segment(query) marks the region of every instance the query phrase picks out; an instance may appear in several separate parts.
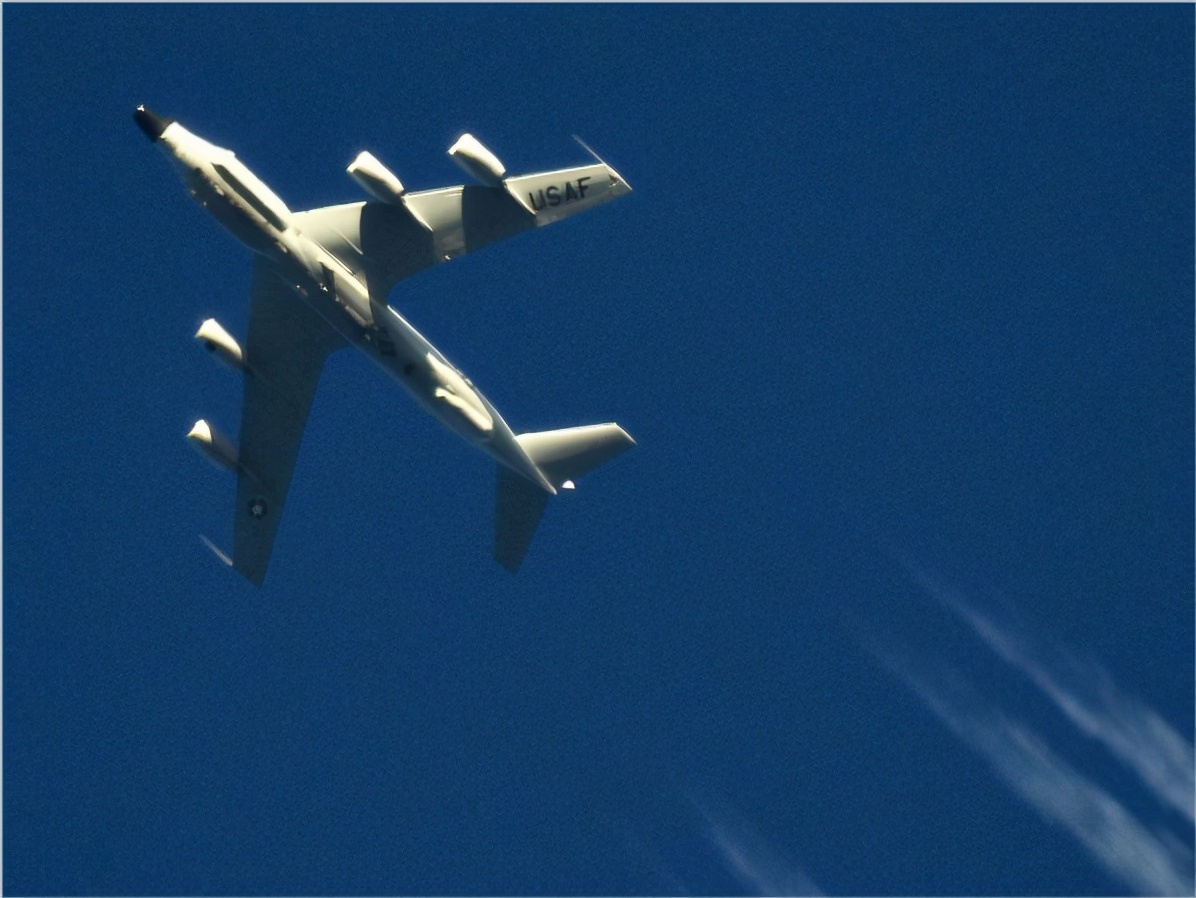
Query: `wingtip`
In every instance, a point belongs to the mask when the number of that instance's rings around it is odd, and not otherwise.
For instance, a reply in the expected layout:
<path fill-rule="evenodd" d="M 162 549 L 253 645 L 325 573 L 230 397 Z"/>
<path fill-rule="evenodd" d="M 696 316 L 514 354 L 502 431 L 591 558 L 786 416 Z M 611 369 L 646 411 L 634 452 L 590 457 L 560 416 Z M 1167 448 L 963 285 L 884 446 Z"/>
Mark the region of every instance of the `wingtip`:
<path fill-rule="evenodd" d="M 598 162 L 606 168 L 614 182 L 622 187 L 624 192 L 631 192 L 633 187 L 605 160 L 577 134 L 572 134 L 573 139 L 584 149 Z"/>

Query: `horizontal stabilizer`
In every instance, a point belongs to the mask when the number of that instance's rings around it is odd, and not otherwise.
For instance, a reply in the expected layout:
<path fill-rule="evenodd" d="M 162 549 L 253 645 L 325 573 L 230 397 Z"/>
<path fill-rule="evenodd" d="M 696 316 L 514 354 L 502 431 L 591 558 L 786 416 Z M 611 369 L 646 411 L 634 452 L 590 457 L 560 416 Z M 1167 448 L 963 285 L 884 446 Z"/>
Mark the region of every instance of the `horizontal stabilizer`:
<path fill-rule="evenodd" d="M 636 442 L 615 422 L 545 431 L 525 433 L 515 437 L 519 444 L 552 484 L 559 488 L 567 481 L 571 481 L 634 446 Z"/>
<path fill-rule="evenodd" d="M 607 423 L 517 435 L 516 440 L 554 488 L 572 489 L 574 479 L 618 455 L 636 443 L 617 423 Z M 516 571 L 524 558 L 549 498 L 549 493 L 534 481 L 501 465 L 498 469 L 495 524 L 495 559 L 511 572 Z"/>

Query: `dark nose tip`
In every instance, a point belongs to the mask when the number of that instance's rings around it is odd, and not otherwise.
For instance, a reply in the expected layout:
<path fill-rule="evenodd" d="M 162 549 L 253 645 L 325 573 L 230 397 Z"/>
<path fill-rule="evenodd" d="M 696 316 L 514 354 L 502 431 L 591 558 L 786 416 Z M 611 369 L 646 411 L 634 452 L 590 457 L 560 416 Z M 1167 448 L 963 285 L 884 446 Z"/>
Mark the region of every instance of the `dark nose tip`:
<path fill-rule="evenodd" d="M 162 133 L 173 121 L 159 117 L 143 105 L 139 105 L 134 113 L 134 118 L 137 124 L 152 142 L 159 139 Z"/>

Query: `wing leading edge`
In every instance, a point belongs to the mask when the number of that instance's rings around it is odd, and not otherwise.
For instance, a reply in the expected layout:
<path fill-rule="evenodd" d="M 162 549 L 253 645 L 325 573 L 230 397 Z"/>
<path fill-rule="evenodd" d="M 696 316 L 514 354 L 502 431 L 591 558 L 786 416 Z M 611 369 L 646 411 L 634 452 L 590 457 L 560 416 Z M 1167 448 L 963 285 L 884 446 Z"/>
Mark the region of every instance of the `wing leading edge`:
<path fill-rule="evenodd" d="M 294 294 L 266 263 L 258 259 L 254 264 L 246 355 L 247 363 L 239 445 L 238 485 L 234 523 L 233 567 L 258 586 L 265 575 L 307 417 L 327 356 L 348 344 Z"/>
<path fill-rule="evenodd" d="M 372 300 L 383 303 L 392 288 L 400 281 L 424 269 L 474 251 L 499 240 L 556 222 L 631 192 L 631 188 L 616 171 L 601 161 L 591 164 L 507 178 L 500 187 L 481 185 L 454 186 L 403 194 L 401 203 L 370 201 L 331 206 L 294 213 L 293 219 L 300 231 L 321 245 L 367 283 Z"/>

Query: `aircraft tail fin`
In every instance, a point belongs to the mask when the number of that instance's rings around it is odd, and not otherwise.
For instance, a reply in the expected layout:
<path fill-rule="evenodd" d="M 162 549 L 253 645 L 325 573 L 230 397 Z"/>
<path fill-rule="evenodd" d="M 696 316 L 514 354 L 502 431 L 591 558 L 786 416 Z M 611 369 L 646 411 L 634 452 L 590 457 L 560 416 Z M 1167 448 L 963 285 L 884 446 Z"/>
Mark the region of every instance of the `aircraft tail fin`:
<path fill-rule="evenodd" d="M 516 439 L 527 454 L 554 487 L 570 489 L 573 480 L 635 445 L 634 440 L 616 423 L 607 423 L 517 435 Z M 499 464 L 497 478 L 494 558 L 512 573 L 520 566 L 548 501 L 549 493 L 539 485 Z"/>
<path fill-rule="evenodd" d="M 494 558 L 508 571 L 515 572 L 523 560 L 547 503 L 549 495 L 543 488 L 502 465 L 498 465 L 496 498 Z"/>

